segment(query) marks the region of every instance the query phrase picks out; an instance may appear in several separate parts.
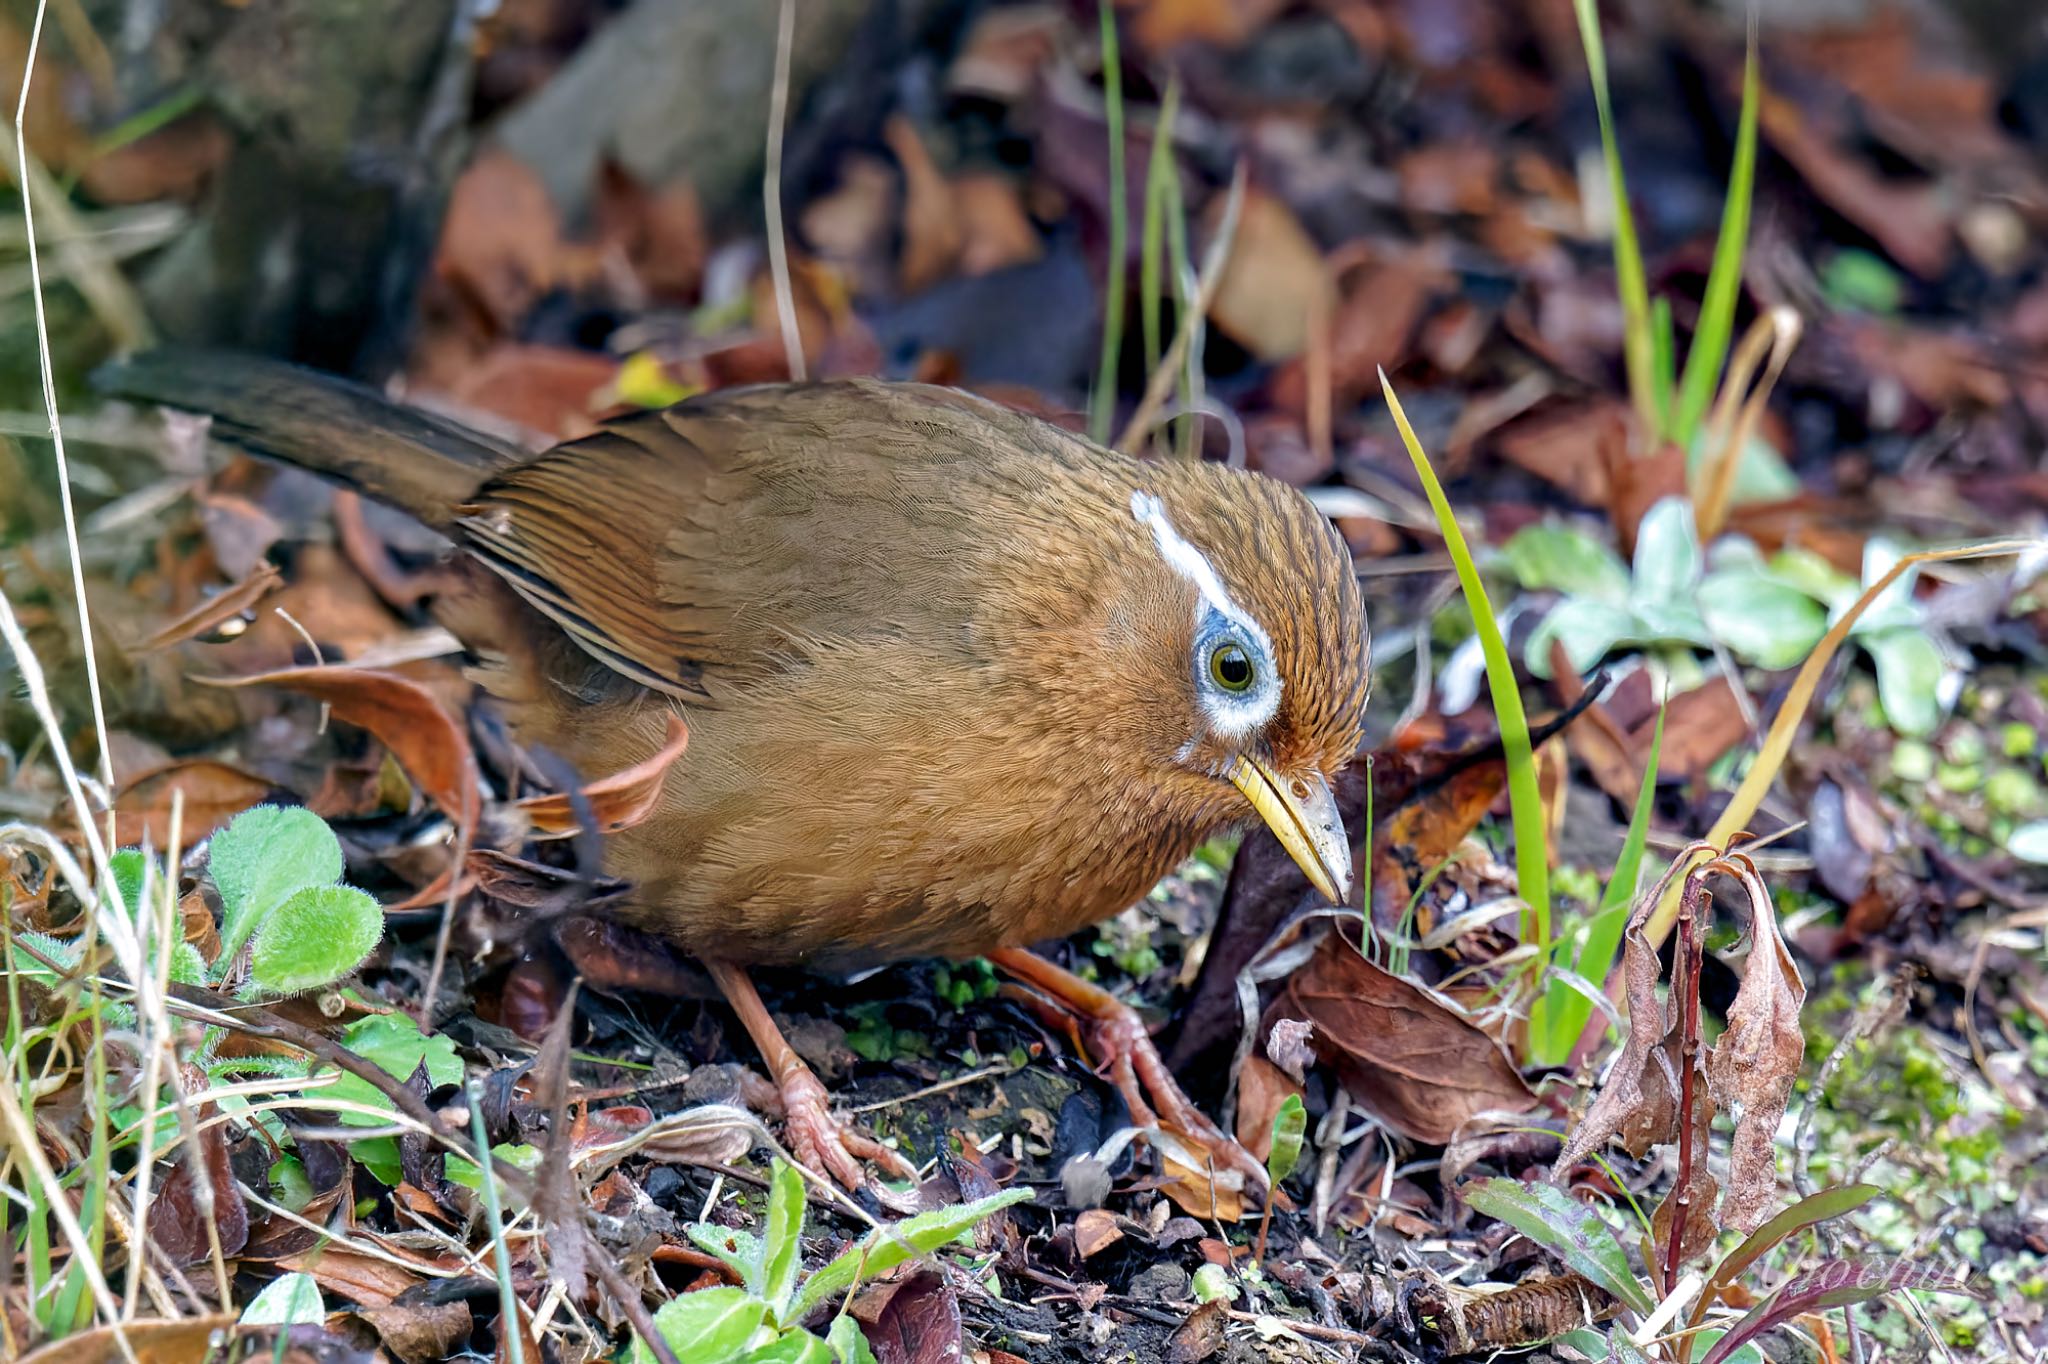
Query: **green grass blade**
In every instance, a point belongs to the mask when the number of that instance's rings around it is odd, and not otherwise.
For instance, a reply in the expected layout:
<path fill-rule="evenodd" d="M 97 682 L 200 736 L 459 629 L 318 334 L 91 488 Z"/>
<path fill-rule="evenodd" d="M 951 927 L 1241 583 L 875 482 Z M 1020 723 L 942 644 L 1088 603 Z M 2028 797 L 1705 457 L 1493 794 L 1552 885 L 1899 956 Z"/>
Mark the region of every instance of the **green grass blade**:
<path fill-rule="evenodd" d="M 1629 200 L 1611 106 L 1604 49 L 1595 0 L 1573 0 L 1595 100 L 1602 145 L 1614 207 L 1614 258 L 1618 293 L 1624 316 L 1624 359 L 1631 398 L 1641 418 L 1654 431 L 1657 417 L 1654 394 L 1651 318 L 1646 277 Z"/>
<path fill-rule="evenodd" d="M 1622 847 L 1598 909 L 1587 925 L 1586 934 L 1573 969 L 1579 976 L 1597 986 L 1603 985 L 1613 966 L 1636 893 L 1654 799 L 1666 711 L 1660 705 L 1643 780 Z M 1539 1035 L 1531 1022 L 1531 1059 L 1546 1065 L 1562 1064 L 1570 1055 L 1593 1015 L 1594 1003 L 1563 982 L 1550 983 L 1544 1013 L 1545 1030 Z"/>
<path fill-rule="evenodd" d="M 1171 196 L 1170 182 L 1177 174 L 1170 147 L 1181 93 L 1177 73 L 1171 77 L 1163 96 L 1148 162 L 1144 217 L 1141 240 L 1141 276 L 1143 349 L 1146 374 L 1150 375 L 1158 366 L 1163 352 L 1162 323 L 1165 234 Z"/>
<path fill-rule="evenodd" d="M 1658 432 L 1668 434 L 1672 418 L 1673 395 L 1675 388 L 1675 346 L 1673 318 L 1669 299 L 1660 295 L 1651 302 L 1652 376 L 1652 400 Z"/>
<path fill-rule="evenodd" d="M 1539 947 L 1539 961 L 1551 945 L 1549 882 L 1543 808 L 1528 725 L 1507 646 L 1466 541 L 1441 486 L 1383 369 L 1379 374 L 1385 398 L 1444 536 L 1481 644 L 1490 693 L 1503 741 L 1508 778 L 1519 891 L 1528 908 L 1522 927 L 1523 941 Z"/>
<path fill-rule="evenodd" d="M 1123 333 L 1125 300 L 1125 268 L 1128 235 L 1123 102 L 1119 47 L 1114 9 L 1110 0 L 1099 0 L 1104 89 L 1108 143 L 1108 197 L 1110 221 L 1105 284 L 1102 348 L 1096 383 L 1091 399 L 1089 429 L 1092 439 L 1105 444 L 1111 438 Z"/>
<path fill-rule="evenodd" d="M 1750 219 L 1755 171 L 1760 84 L 1756 33 L 1752 24 L 1746 59 L 1738 132 L 1722 219 L 1699 321 L 1686 361 L 1670 435 L 1681 449 L 1689 449 L 1720 382 L 1732 338 Z"/>

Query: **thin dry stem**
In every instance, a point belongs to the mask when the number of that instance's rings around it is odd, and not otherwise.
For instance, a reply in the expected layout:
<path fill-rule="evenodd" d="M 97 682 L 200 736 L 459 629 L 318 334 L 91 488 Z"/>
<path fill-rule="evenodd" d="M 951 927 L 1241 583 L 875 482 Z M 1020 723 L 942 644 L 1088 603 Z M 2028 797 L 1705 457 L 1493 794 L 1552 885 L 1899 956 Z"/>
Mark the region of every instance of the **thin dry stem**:
<path fill-rule="evenodd" d="M 767 137 L 763 189 L 767 239 L 782 342 L 791 380 L 801 382 L 808 377 L 793 295 L 782 212 L 782 162 L 795 22 L 795 0 L 781 0 Z"/>

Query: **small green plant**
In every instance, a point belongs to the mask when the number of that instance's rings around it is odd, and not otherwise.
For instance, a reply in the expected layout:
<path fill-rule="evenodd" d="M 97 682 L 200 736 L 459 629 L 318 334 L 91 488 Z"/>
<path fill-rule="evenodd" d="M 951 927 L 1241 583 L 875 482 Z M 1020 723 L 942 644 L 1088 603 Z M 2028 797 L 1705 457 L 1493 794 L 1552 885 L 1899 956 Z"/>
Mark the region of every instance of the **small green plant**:
<path fill-rule="evenodd" d="M 306 808 L 261 805 L 243 812 L 213 837 L 208 850 L 208 871 L 222 899 L 221 952 L 209 974 L 216 985 L 230 983 L 244 945 L 250 950 L 244 992 L 259 996 L 289 995 L 330 986 L 358 968 L 382 938 L 383 915 L 375 900 L 363 891 L 341 884 L 342 856 L 339 842 L 324 820 Z"/>
<path fill-rule="evenodd" d="M 1281 1183 L 1292 1174 L 1299 1162 L 1306 1134 L 1306 1109 L 1299 1095 L 1289 1093 L 1275 1112 L 1271 1126 L 1269 1150 L 1266 1160 L 1269 1188 L 1277 1190 Z M 1253 1259 L 1255 1264 L 1264 1261 L 1267 1236 L 1274 1202 L 1268 1196 L 1263 1209 Z"/>
<path fill-rule="evenodd" d="M 655 1313 L 655 1325 L 678 1358 L 694 1364 L 875 1364 L 875 1357 L 852 1315 L 839 1311 L 822 1336 L 803 1326 L 806 1319 L 865 1283 L 887 1274 L 912 1259 L 939 1250 L 1002 1209 L 1031 1198 L 1030 1190 L 1011 1190 L 969 1203 L 929 1211 L 874 1231 L 804 1279 L 800 1278 L 805 1199 L 803 1178 L 794 1167 L 778 1159 L 774 1166 L 762 1227 L 759 1233 L 700 1222 L 687 1228 L 692 1242 L 728 1265 L 740 1277 L 741 1285 L 702 1289 L 673 1298 Z M 653 1351 L 636 1338 L 629 1357 L 633 1364 L 653 1364 Z"/>
<path fill-rule="evenodd" d="M 1550 522 L 1524 527 L 1501 548 L 1501 559 L 1523 588 L 1565 593 L 1527 640 L 1523 662 L 1535 677 L 1551 676 L 1553 643 L 1562 645 L 1571 668 L 1582 673 L 1619 647 L 1725 648 L 1741 662 L 1776 671 L 1801 663 L 1864 591 L 1898 563 L 1902 552 L 1879 538 L 1869 542 L 1861 584 L 1806 549 L 1789 548 L 1767 557 L 1746 537 L 1725 534 L 1703 557 L 1690 503 L 1674 496 L 1652 506 L 1639 528 L 1632 572 L 1606 544 L 1576 529 Z M 1922 610 L 1913 598 L 1911 571 L 1891 582 L 1853 624 L 1847 637 L 1869 655 L 1877 675 L 1880 701 L 1893 728 L 1904 735 L 1928 735 L 1939 725 L 1952 672 Z"/>
<path fill-rule="evenodd" d="M 1732 339 L 1754 188 L 1760 83 L 1754 30 L 1747 51 L 1736 142 L 1713 259 L 1692 342 L 1678 378 L 1669 301 L 1650 297 L 1616 132 L 1596 0 L 1575 0 L 1575 11 L 1595 101 L 1614 219 L 1613 250 L 1617 289 L 1624 319 L 1624 362 L 1631 400 L 1645 428 L 1687 452 L 1705 432 L 1705 419 L 1723 380 Z"/>

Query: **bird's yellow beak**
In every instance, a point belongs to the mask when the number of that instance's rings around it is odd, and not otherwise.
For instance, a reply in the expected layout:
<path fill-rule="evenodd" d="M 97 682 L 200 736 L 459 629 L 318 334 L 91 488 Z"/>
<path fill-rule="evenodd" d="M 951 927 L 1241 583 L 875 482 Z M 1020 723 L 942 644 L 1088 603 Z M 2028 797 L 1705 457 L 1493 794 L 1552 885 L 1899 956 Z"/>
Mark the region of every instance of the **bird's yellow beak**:
<path fill-rule="evenodd" d="M 1241 755 L 1230 779 L 1245 796 L 1315 888 L 1335 905 L 1343 905 L 1351 893 L 1353 872 L 1347 836 L 1330 785 L 1319 771 L 1285 779 L 1264 763 Z"/>

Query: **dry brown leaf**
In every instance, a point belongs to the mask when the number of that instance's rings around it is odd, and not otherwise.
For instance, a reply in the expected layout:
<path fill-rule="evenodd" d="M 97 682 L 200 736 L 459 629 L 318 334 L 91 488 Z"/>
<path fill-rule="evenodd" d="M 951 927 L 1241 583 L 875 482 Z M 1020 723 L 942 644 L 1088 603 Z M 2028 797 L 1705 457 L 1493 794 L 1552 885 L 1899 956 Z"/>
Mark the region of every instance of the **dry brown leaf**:
<path fill-rule="evenodd" d="M 330 1244 L 274 1261 L 281 1271 L 309 1273 L 325 1292 L 358 1304 L 358 1308 L 390 1306 L 402 1294 L 427 1280 L 423 1274 L 388 1260 Z"/>
<path fill-rule="evenodd" d="M 465 366 L 458 380 L 450 386 L 449 395 L 460 403 L 521 425 L 550 441 L 582 437 L 596 429 L 604 395 L 618 381 L 619 363 L 601 353 L 550 346 L 503 343 L 491 347 L 481 358 Z"/>
<path fill-rule="evenodd" d="M 1720 1188 L 1710 1171 L 1707 1155 L 1715 1106 L 1710 1102 L 1696 1100 L 1690 1177 L 1683 1186 L 1674 1186 L 1656 1208 L 1652 1217 L 1652 1240 L 1660 1256 L 1669 1254 L 1673 1227 L 1682 1206 L 1685 1218 L 1677 1257 L 1683 1262 L 1703 1254 L 1713 1245 L 1721 1229 L 1715 1210 Z"/>
<path fill-rule="evenodd" d="M 1705 1060 L 1709 1090 L 1717 1105 L 1735 1113 L 1735 1130 L 1730 1152 L 1728 1188 L 1721 1212 L 1724 1224 L 1747 1233 L 1761 1223 L 1777 1195 L 1774 1135 L 1787 1107 L 1804 1058 L 1804 1038 L 1799 1019 L 1807 988 L 1780 935 L 1771 896 L 1752 864 L 1738 855 L 1729 859 L 1748 895 L 1752 915 L 1751 944 L 1735 1000 L 1728 1012 L 1727 1027 Z"/>
<path fill-rule="evenodd" d="M 1497 435 L 1494 442 L 1503 458 L 1560 488 L 1576 502 L 1589 507 L 1606 507 L 1610 497 L 1609 460 L 1602 452 L 1610 446 L 1626 449 L 1629 411 L 1627 404 L 1610 398 L 1579 405 L 1551 409 L 1506 426 Z"/>
<path fill-rule="evenodd" d="M 1238 1222 L 1244 1217 L 1244 1201 L 1239 1191 L 1212 1180 L 1205 1171 L 1190 1168 L 1162 1150 L 1161 1161 L 1167 1181 L 1159 1190 L 1189 1215 L 1205 1221 Z M 1221 1171 L 1227 1168 L 1226 1163 L 1209 1156 L 1201 1142 L 1176 1131 L 1175 1135 L 1189 1153 L 1202 1156 L 1206 1165 Z"/>
<path fill-rule="evenodd" d="M 538 300 L 563 280 L 563 244 L 557 211 L 540 176 L 515 155 L 501 149 L 487 148 L 459 175 L 449 200 L 433 267 L 437 277 L 457 291 L 502 334 L 511 332 Z"/>
<path fill-rule="evenodd" d="M 1437 214 L 1485 215 L 1493 211 L 1500 164 L 1498 153 L 1485 143 L 1452 141 L 1425 146 L 1402 157 L 1396 168 L 1402 205 L 1413 211 Z"/>
<path fill-rule="evenodd" d="M 671 714 L 662 748 L 638 764 L 588 785 L 581 791 L 598 830 L 609 835 L 633 827 L 645 820 L 657 806 L 668 771 L 688 747 L 689 727 L 680 714 Z M 560 793 L 525 798 L 517 803 L 544 837 L 566 837 L 579 832 L 579 823 L 570 798 Z"/>
<path fill-rule="evenodd" d="M 888 1296 L 876 1313 L 866 1319 L 865 1335 L 878 1364 L 958 1364 L 962 1356 L 962 1321 L 958 1299 L 944 1276 L 921 1269 L 895 1284 L 886 1285 Z"/>
<path fill-rule="evenodd" d="M 169 841 L 174 794 L 183 793 L 180 839 L 190 847 L 243 811 L 276 796 L 277 785 L 253 773 L 219 762 L 202 759 L 178 762 L 132 777 L 115 799 L 116 837 L 124 847 L 148 841 L 152 847 L 165 848 Z"/>
<path fill-rule="evenodd" d="M 172 1320 L 139 1320 L 126 1323 L 122 1328 L 136 1364 L 188 1364 L 208 1358 L 212 1353 L 211 1338 L 215 1332 L 233 1332 L 238 1318 L 234 1312 Z M 122 1350 L 113 1327 L 100 1326 L 56 1340 L 23 1356 L 19 1364 L 124 1364 L 131 1357 Z"/>
<path fill-rule="evenodd" d="M 1026 209 L 1020 188 L 1010 176 L 989 172 L 971 172 L 954 177 L 951 186 L 954 208 L 961 224 L 963 241 L 959 263 L 960 272 L 971 277 L 1033 262 L 1043 255 L 1043 242 Z"/>
<path fill-rule="evenodd" d="M 917 293 L 952 275 L 962 253 L 964 236 L 951 187 L 932 159 L 914 123 L 900 114 L 889 117 L 884 129 L 884 138 L 897 160 L 904 179 L 903 245 L 899 269 L 900 287 L 907 293 Z"/>
<path fill-rule="evenodd" d="M 1075 1251 L 1084 1261 L 1121 1240 L 1124 1235 L 1115 1214 L 1099 1207 L 1082 1210 L 1076 1217 L 1073 1226 Z"/>
<path fill-rule="evenodd" d="M 169 1168 L 162 1176 L 150 1212 L 148 1227 L 150 1238 L 175 1265 L 191 1265 L 210 1258 L 213 1239 L 209 1226 L 217 1233 L 222 1255 L 232 1260 L 248 1241 L 250 1219 L 230 1161 L 226 1124 L 208 1122 L 218 1111 L 215 1104 L 199 1103 L 193 1109 L 199 1128 L 197 1156 L 204 1166 L 205 1184 L 194 1167 L 192 1146 L 181 1143 Z M 204 1089 L 205 1076 L 187 1067 L 186 1089 Z"/>
<path fill-rule="evenodd" d="M 1554 1179 L 1617 1134 L 1632 1153 L 1641 1157 L 1653 1143 L 1676 1140 L 1678 1129 L 1682 1021 L 1672 1018 L 1656 992 L 1662 965 L 1643 928 L 1684 859 L 1679 859 L 1657 884 L 1635 899 L 1625 932 L 1622 965 L 1629 1032 L 1604 1088 L 1598 1093 L 1563 1146 L 1551 1170 Z M 1695 893 L 1694 882 L 1688 882 L 1688 894 Z"/>
<path fill-rule="evenodd" d="M 135 645 L 133 652 L 143 654 L 159 651 L 218 630 L 229 621 L 236 620 L 282 586 L 282 576 L 274 565 L 265 560 L 239 582 L 216 593 Z"/>
<path fill-rule="evenodd" d="M 395 1303 L 384 1306 L 365 1306 L 351 1313 L 372 1327 L 385 1348 L 405 1364 L 429 1364 L 458 1357 L 459 1347 L 474 1328 L 473 1315 L 467 1303 L 458 1301 L 438 1303 Z"/>
<path fill-rule="evenodd" d="M 1302 1086 L 1265 1058 L 1252 1054 L 1246 1058 L 1239 1076 L 1236 1115 L 1236 1132 L 1239 1143 L 1262 1161 L 1266 1158 L 1271 1148 L 1273 1119 L 1288 1095 L 1302 1095 Z"/>
<path fill-rule="evenodd" d="M 1289 6 L 1289 0 L 1138 0 L 1137 11 L 1132 23 L 1132 37 L 1142 48 L 1155 53 L 1185 42 L 1200 42 L 1227 49 L 1237 48 Z"/>
<path fill-rule="evenodd" d="M 1245 194 L 1227 266 L 1220 279 L 1209 316 L 1219 329 L 1260 359 L 1271 362 L 1288 359 L 1306 350 L 1311 317 L 1328 317 L 1334 290 L 1320 250 L 1287 204 L 1268 193 L 1253 188 Z M 1220 195 L 1205 218 L 1206 232 L 1214 235 L 1225 205 Z"/>
<path fill-rule="evenodd" d="M 1843 151 L 1829 136 L 1811 126 L 1796 105 L 1765 91 L 1758 104 L 1758 126 L 1765 139 L 1798 170 L 1818 197 L 1872 236 L 1896 262 L 1922 279 L 1936 280 L 1945 272 L 1952 245 L 1950 224 L 1936 185 L 1901 186 L 1878 177 L 1863 157 Z"/>
<path fill-rule="evenodd" d="M 1316 1024 L 1316 1053 L 1336 1070 L 1356 1101 L 1403 1136 L 1438 1145 L 1449 1143 L 1465 1121 L 1487 1112 L 1527 1112 L 1537 1101 L 1498 1042 L 1435 994 L 1375 966 L 1336 934 L 1325 937 L 1307 966 L 1289 980 L 1283 999 L 1286 1011 Z"/>
<path fill-rule="evenodd" d="M 337 719 L 369 731 L 385 744 L 428 797 L 459 826 L 460 840 L 466 844 L 480 814 L 481 800 L 477 764 L 465 733 L 424 687 L 408 678 L 380 670 L 337 666 L 284 669 L 246 677 L 203 679 L 217 685 L 233 687 L 278 686 L 327 703 Z"/>
<path fill-rule="evenodd" d="M 1726 676 L 1718 676 L 1669 700 L 1659 764 L 1660 781 L 1683 783 L 1700 777 L 1729 750 L 1751 737 L 1751 728 Z M 1646 764 L 1655 718 L 1637 727 L 1632 736 L 1641 759 L 1638 769 Z"/>

